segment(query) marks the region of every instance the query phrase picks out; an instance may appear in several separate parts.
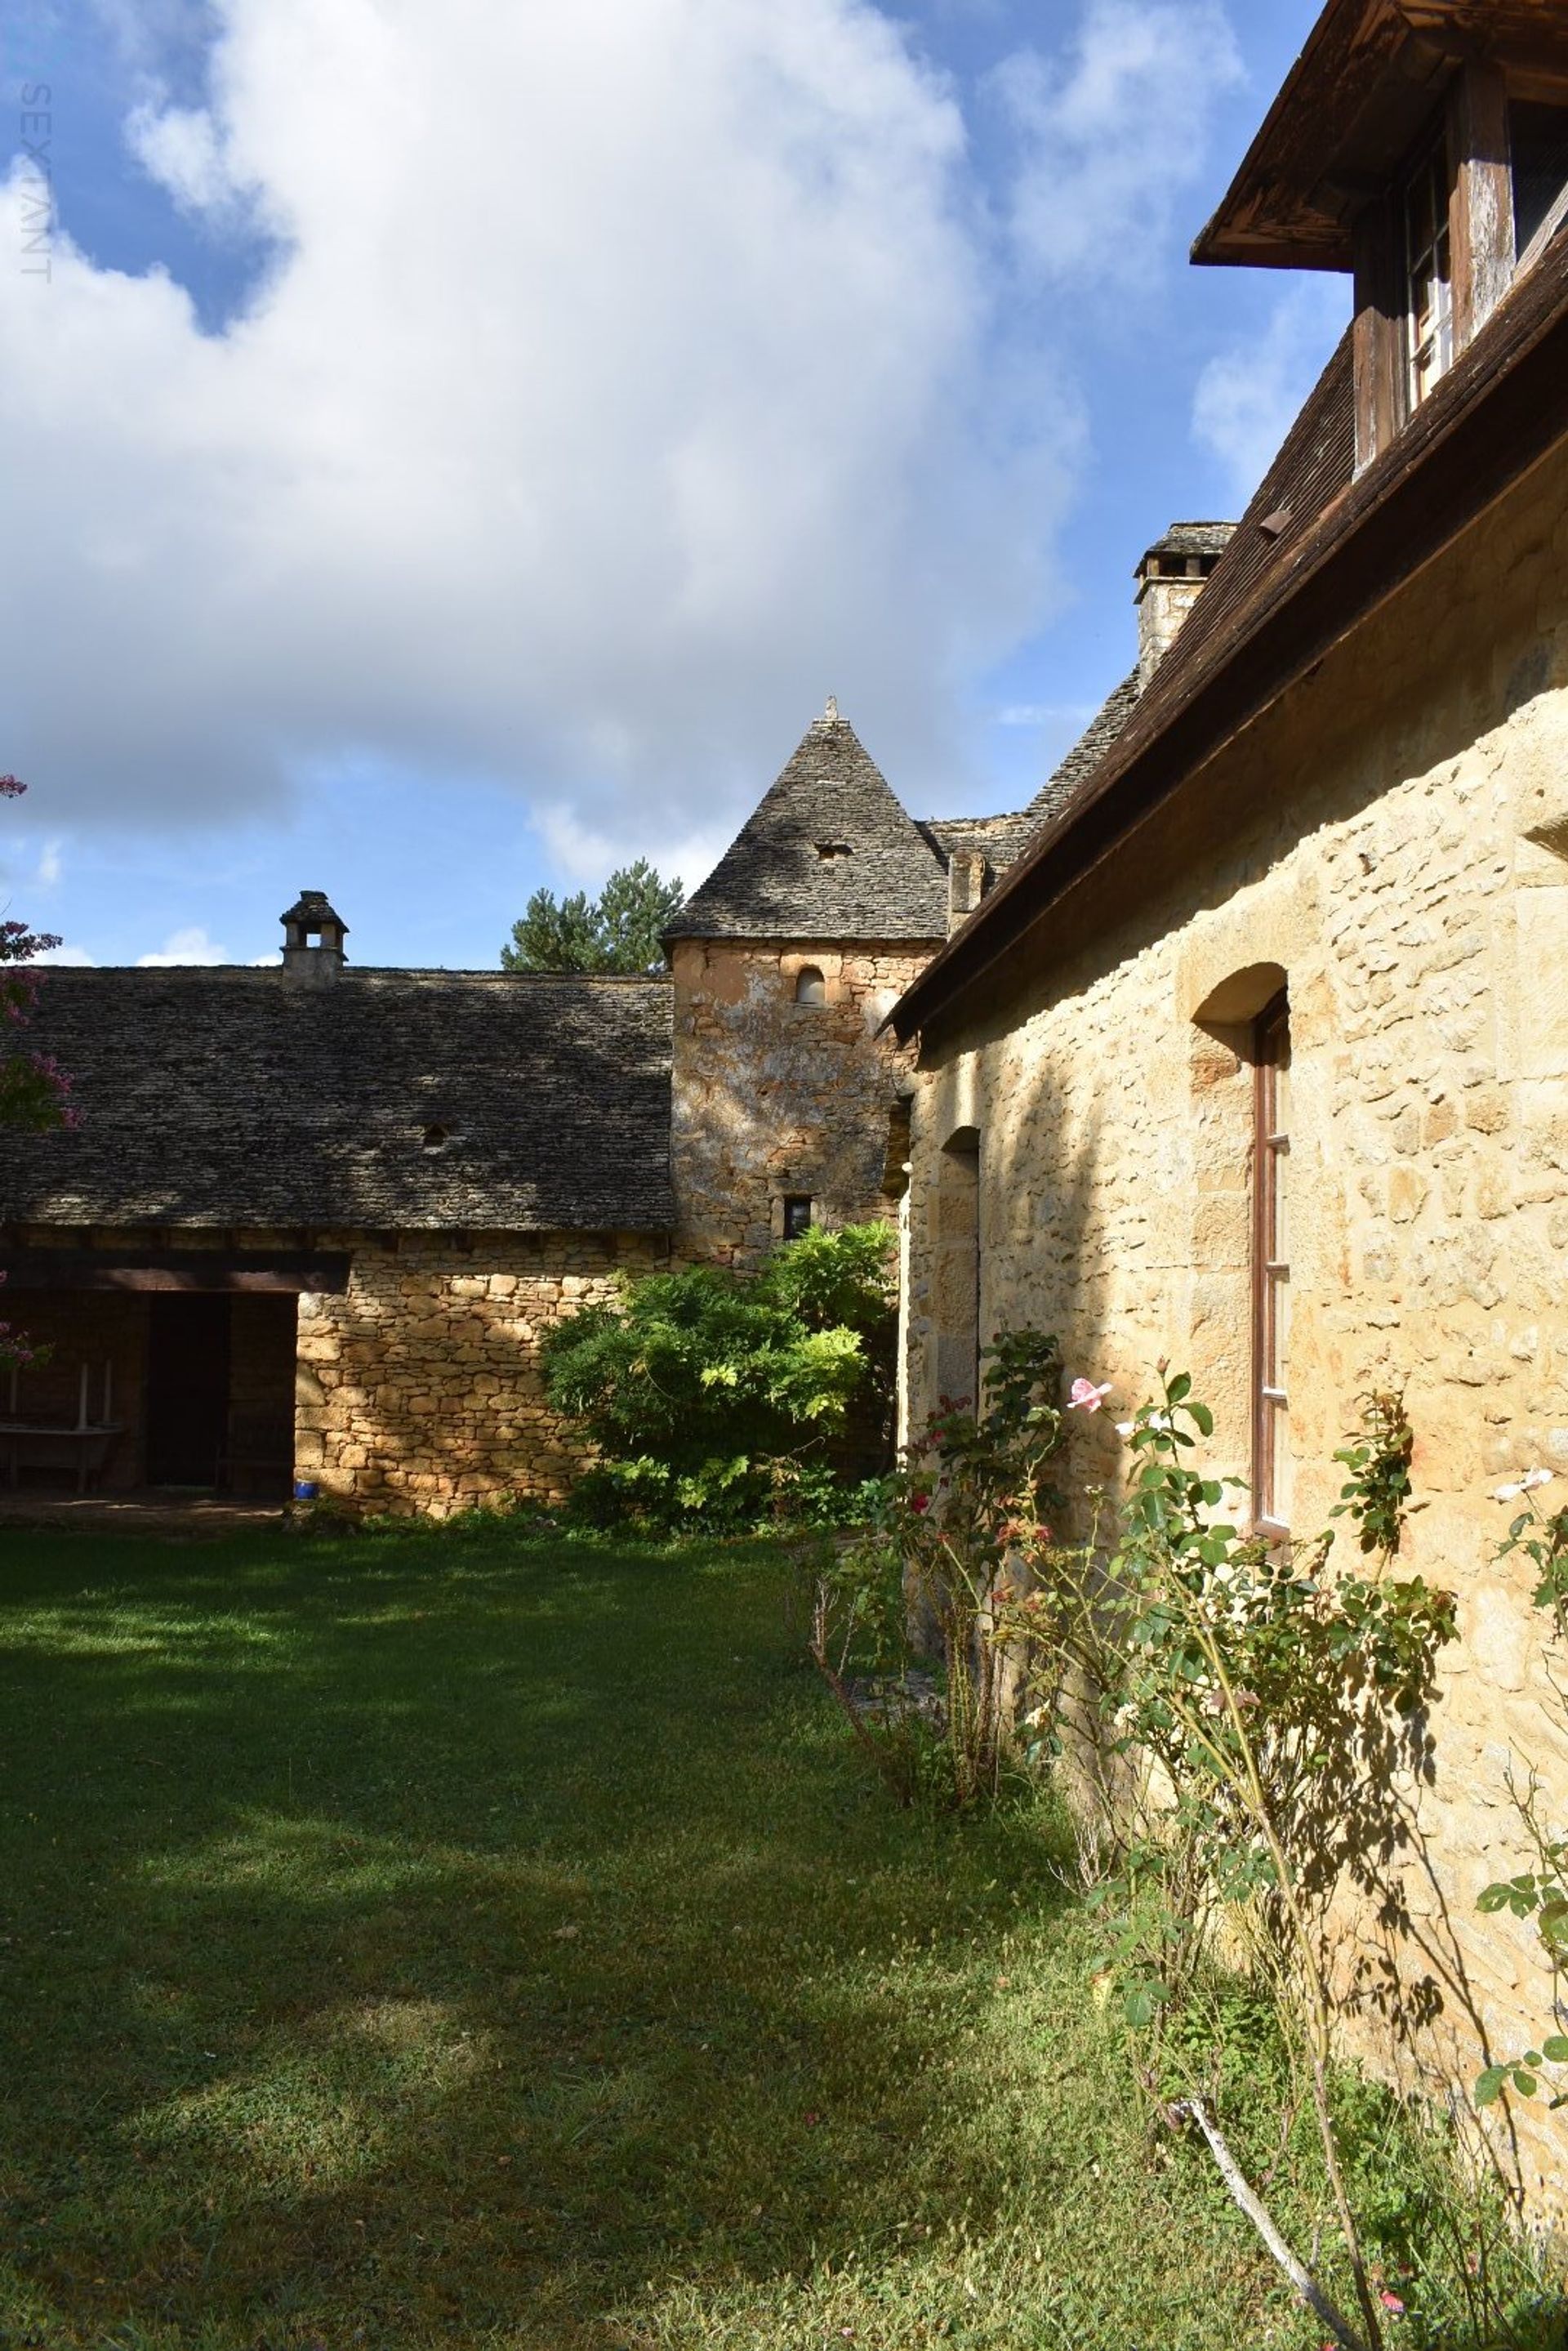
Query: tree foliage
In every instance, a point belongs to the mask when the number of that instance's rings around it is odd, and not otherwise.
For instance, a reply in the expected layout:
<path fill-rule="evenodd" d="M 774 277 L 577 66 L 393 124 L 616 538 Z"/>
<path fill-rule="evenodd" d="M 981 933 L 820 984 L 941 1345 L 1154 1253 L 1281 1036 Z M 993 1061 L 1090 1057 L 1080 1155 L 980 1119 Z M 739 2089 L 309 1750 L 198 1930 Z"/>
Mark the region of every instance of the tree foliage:
<path fill-rule="evenodd" d="M 613 872 L 597 900 L 582 891 L 559 901 L 545 888 L 535 891 L 501 952 L 502 966 L 510 971 L 632 975 L 659 968 L 663 959 L 659 936 L 684 901 L 684 888 L 678 877 L 666 882 L 645 859 Z"/>
<path fill-rule="evenodd" d="M 543 1351 L 550 1403 L 579 1424 L 604 1458 L 579 1488 L 579 1514 L 661 1523 L 753 1524 L 775 1511 L 832 1517 L 845 1479 L 834 1451 L 890 1386 L 894 1309 L 891 1233 L 883 1225 L 814 1231 L 777 1249 L 754 1276 L 705 1265 L 631 1281 L 616 1302 L 589 1306 L 546 1334 Z"/>

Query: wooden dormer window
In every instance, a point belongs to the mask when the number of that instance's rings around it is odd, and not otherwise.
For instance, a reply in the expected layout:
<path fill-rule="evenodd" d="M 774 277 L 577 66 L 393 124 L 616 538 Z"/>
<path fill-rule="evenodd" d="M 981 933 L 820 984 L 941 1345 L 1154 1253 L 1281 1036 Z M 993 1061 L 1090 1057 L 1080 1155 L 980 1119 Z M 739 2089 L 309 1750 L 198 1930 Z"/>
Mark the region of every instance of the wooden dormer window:
<path fill-rule="evenodd" d="M 1361 472 L 1390 447 L 1558 233 L 1568 235 L 1568 0 L 1324 0 L 1304 47 L 1212 219 L 1196 242 L 1194 258 L 1205 264 L 1354 273 L 1356 465 Z"/>
<path fill-rule="evenodd" d="M 1446 127 L 1428 146 L 1406 183 L 1402 204 L 1409 402 L 1412 410 L 1422 402 L 1452 364 L 1454 354 L 1454 300 L 1451 218 L 1452 179 Z"/>

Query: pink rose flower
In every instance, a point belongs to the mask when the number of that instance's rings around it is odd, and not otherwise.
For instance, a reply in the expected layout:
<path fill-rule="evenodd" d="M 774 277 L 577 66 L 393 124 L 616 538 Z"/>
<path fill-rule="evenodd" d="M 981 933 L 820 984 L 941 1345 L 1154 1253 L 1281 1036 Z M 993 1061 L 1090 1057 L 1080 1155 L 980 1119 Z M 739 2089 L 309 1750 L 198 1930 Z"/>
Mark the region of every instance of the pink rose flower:
<path fill-rule="evenodd" d="M 1091 1414 L 1096 1413 L 1102 1409 L 1105 1398 L 1111 1393 L 1113 1383 L 1097 1385 L 1088 1379 L 1081 1377 L 1072 1383 L 1068 1409 L 1083 1410 Z"/>

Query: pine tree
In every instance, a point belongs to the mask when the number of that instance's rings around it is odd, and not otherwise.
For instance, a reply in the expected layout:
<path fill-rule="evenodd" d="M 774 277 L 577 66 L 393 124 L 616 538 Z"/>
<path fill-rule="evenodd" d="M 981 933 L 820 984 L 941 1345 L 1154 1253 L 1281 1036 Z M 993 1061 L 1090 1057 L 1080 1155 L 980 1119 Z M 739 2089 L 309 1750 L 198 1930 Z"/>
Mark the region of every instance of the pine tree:
<path fill-rule="evenodd" d="M 612 872 L 597 900 L 581 892 L 559 901 L 546 889 L 535 891 L 501 952 L 502 966 L 510 971 L 597 974 L 635 974 L 659 968 L 663 959 L 659 935 L 684 901 L 684 887 L 678 878 L 666 882 L 645 859 Z"/>

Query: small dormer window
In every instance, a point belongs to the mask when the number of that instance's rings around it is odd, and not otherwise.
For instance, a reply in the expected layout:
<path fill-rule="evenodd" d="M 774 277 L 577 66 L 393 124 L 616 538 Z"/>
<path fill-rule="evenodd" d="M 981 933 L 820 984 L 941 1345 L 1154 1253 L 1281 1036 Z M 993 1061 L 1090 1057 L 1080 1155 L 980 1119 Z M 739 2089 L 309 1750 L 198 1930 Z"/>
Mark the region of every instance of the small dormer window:
<path fill-rule="evenodd" d="M 826 862 L 848 858 L 852 852 L 850 843 L 828 841 L 815 842 L 815 848 L 818 858 Z"/>
<path fill-rule="evenodd" d="M 1455 354 L 1450 210 L 1451 181 L 1448 138 L 1444 131 L 1427 147 L 1406 185 L 1403 203 L 1409 366 L 1409 398 L 1412 408 L 1419 405 L 1450 367 Z"/>
<path fill-rule="evenodd" d="M 801 968 L 797 975 L 794 999 L 800 1005 L 821 1007 L 826 1004 L 826 987 L 824 974 L 819 968 L 807 966 Z"/>
<path fill-rule="evenodd" d="M 444 1124 L 431 1123 L 425 1126 L 422 1133 L 422 1148 L 427 1153 L 432 1154 L 441 1152 L 451 1139 L 451 1132 Z"/>

